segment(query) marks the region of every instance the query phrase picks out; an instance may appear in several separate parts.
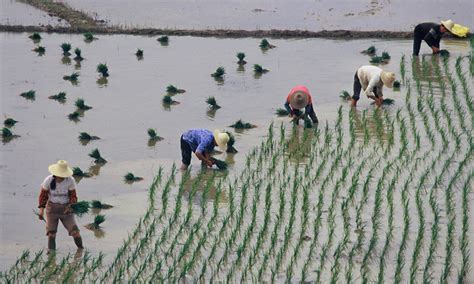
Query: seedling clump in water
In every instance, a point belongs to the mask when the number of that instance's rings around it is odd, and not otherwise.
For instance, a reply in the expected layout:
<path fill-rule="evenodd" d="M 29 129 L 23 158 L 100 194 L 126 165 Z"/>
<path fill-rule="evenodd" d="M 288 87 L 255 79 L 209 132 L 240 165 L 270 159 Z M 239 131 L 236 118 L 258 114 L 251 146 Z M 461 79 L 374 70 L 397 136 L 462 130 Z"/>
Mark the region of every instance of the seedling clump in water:
<path fill-rule="evenodd" d="M 135 176 L 133 173 L 129 172 L 124 176 L 124 178 L 125 182 L 130 183 L 131 183 L 143 180 L 143 178 L 141 177 Z"/>
<path fill-rule="evenodd" d="M 2 138 L 9 138 L 13 137 L 13 134 L 10 129 L 9 129 L 5 127 L 3 128 L 2 129 Z"/>
<path fill-rule="evenodd" d="M 113 206 L 108 204 L 102 203 L 101 201 L 97 200 L 93 200 L 91 203 L 91 207 L 95 209 L 108 209 L 113 208 Z"/>
<path fill-rule="evenodd" d="M 18 121 L 14 120 L 16 119 L 10 118 L 8 118 L 4 120 L 4 125 L 5 127 L 9 127 L 10 128 L 14 126 Z"/>
<path fill-rule="evenodd" d="M 215 109 L 213 110 L 218 109 L 222 107 L 218 105 L 215 98 L 213 97 L 208 97 L 206 100 L 206 102 L 208 105 L 210 109 Z"/>
<path fill-rule="evenodd" d="M 385 99 L 383 99 L 382 104 L 383 105 L 392 105 L 394 104 L 394 100 L 389 98 Z M 372 102 L 371 105 L 374 105 L 375 103 L 376 102 Z"/>
<path fill-rule="evenodd" d="M 156 40 L 159 42 L 160 42 L 160 44 L 164 46 L 168 45 L 169 41 L 169 40 L 168 36 L 164 35 L 160 37 Z"/>
<path fill-rule="evenodd" d="M 99 214 L 95 216 L 94 221 L 94 222 L 87 225 L 85 227 L 91 230 L 95 230 L 100 228 L 100 226 L 106 219 L 104 215 L 101 215 Z"/>
<path fill-rule="evenodd" d="M 168 94 L 172 94 L 172 95 L 180 93 L 184 93 L 186 91 L 183 89 L 178 89 L 178 88 L 171 84 L 167 86 L 166 91 Z"/>
<path fill-rule="evenodd" d="M 259 45 L 260 48 L 265 50 L 266 49 L 270 49 L 275 47 L 274 45 L 270 44 L 268 40 L 266 39 L 262 39 Z"/>
<path fill-rule="evenodd" d="M 74 52 L 76 56 L 74 58 L 75 61 L 82 61 L 84 59 L 81 55 L 81 49 L 77 48 L 75 48 Z"/>
<path fill-rule="evenodd" d="M 71 208 L 73 213 L 80 217 L 85 214 L 89 212 L 90 204 L 86 201 L 80 201 L 70 205 Z"/>
<path fill-rule="evenodd" d="M 38 56 L 41 56 L 45 54 L 45 47 L 41 46 L 38 46 L 32 50 L 38 53 Z"/>
<path fill-rule="evenodd" d="M 218 67 L 215 72 L 211 74 L 211 76 L 217 79 L 222 78 L 225 73 L 225 71 L 224 67 L 220 66 L 222 67 Z"/>
<path fill-rule="evenodd" d="M 35 42 L 39 42 L 42 38 L 39 33 L 36 32 L 32 34 L 28 37 L 31 39 Z"/>
<path fill-rule="evenodd" d="M 144 53 L 143 50 L 139 49 L 138 49 L 135 54 L 139 59 L 143 58 Z"/>
<path fill-rule="evenodd" d="M 360 53 L 371 55 L 374 55 L 376 51 L 376 48 L 374 46 L 370 46 L 370 47 Z"/>
<path fill-rule="evenodd" d="M 73 83 L 77 82 L 78 79 L 80 75 L 78 72 L 73 72 L 71 75 L 67 75 L 63 76 L 63 80 L 67 80 Z"/>
<path fill-rule="evenodd" d="M 66 93 L 64 92 L 59 92 L 58 94 L 50 96 L 47 98 L 58 101 L 62 103 L 66 101 Z"/>
<path fill-rule="evenodd" d="M 63 51 L 63 55 L 66 56 L 68 56 L 72 54 L 69 52 L 71 49 L 71 44 L 69 43 L 64 43 L 60 45 L 62 46 L 61 47 Z"/>
<path fill-rule="evenodd" d="M 101 63 L 97 65 L 97 72 L 102 73 L 100 74 L 104 77 L 108 77 L 109 76 L 108 69 L 107 65 L 103 63 Z"/>
<path fill-rule="evenodd" d="M 275 113 L 278 116 L 288 116 L 289 114 L 289 113 L 286 109 L 278 108 Z"/>
<path fill-rule="evenodd" d="M 86 132 L 81 132 L 78 138 L 79 138 L 79 140 L 89 141 L 92 140 L 99 140 L 100 138 L 101 137 L 91 135 Z"/>
<path fill-rule="evenodd" d="M 245 57 L 245 53 L 241 52 L 238 52 L 236 56 L 237 56 L 238 60 L 238 62 L 236 62 L 240 65 L 243 65 L 247 63 L 244 59 Z"/>
<path fill-rule="evenodd" d="M 89 156 L 94 159 L 94 163 L 99 164 L 103 164 L 107 163 L 107 159 L 106 161 L 101 155 L 98 149 L 97 148 L 90 152 L 89 155 Z"/>
<path fill-rule="evenodd" d="M 260 65 L 258 64 L 254 64 L 254 72 L 257 74 L 261 74 L 269 72 L 269 70 L 265 69 Z"/>
<path fill-rule="evenodd" d="M 169 95 L 165 95 L 162 100 L 165 105 L 174 105 L 179 104 L 179 102 L 172 99 L 173 98 Z"/>
<path fill-rule="evenodd" d="M 348 91 L 345 90 L 341 92 L 340 98 L 342 98 L 344 100 L 351 100 L 352 98 Z"/>
<path fill-rule="evenodd" d="M 92 109 L 92 107 L 85 104 L 85 103 L 84 99 L 80 98 L 79 98 L 75 101 L 75 105 L 79 110 L 83 110 L 83 111 L 87 110 Z"/>
<path fill-rule="evenodd" d="M 237 129 L 248 129 L 255 128 L 256 126 L 252 124 L 244 122 L 240 119 L 233 124 L 229 126 Z"/>
<path fill-rule="evenodd" d="M 75 167 L 71 170 L 73 170 L 73 176 L 78 177 L 84 177 L 89 178 L 87 177 L 92 177 L 92 174 L 87 172 L 83 172 L 79 167 Z"/>
<path fill-rule="evenodd" d="M 90 42 L 94 40 L 95 39 L 97 39 L 94 36 L 91 32 L 87 32 L 83 34 L 84 38 L 84 39 L 86 42 Z"/>
<path fill-rule="evenodd" d="M 381 55 L 382 60 L 386 61 L 390 60 L 391 56 L 390 57 L 389 53 L 384 51 L 383 53 L 382 51 L 382 57 Z"/>
<path fill-rule="evenodd" d="M 24 92 L 19 95 L 21 96 L 28 100 L 35 100 L 35 94 L 36 94 L 34 90 L 29 90 L 31 91 Z"/>
<path fill-rule="evenodd" d="M 227 163 L 223 161 L 212 157 L 212 158 L 209 159 L 214 163 L 212 164 L 215 164 L 216 165 L 218 169 L 222 170 L 226 170 L 227 168 Z"/>
<path fill-rule="evenodd" d="M 155 140 L 160 141 L 158 140 L 163 140 L 163 138 L 157 135 L 157 133 L 155 129 L 149 128 L 147 131 L 148 135 L 150 140 Z"/>
<path fill-rule="evenodd" d="M 77 121 L 75 122 L 79 121 L 79 118 L 81 114 L 77 111 L 73 111 L 75 112 L 68 114 L 68 118 L 72 121 Z"/>

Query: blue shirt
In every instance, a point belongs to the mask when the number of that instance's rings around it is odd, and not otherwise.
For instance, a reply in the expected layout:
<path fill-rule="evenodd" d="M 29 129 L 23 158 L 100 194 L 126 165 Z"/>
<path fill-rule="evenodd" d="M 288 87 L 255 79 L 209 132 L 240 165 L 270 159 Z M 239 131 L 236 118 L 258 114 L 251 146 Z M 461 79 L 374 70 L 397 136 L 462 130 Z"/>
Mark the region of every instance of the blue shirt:
<path fill-rule="evenodd" d="M 214 148 L 214 136 L 212 132 L 208 130 L 204 129 L 192 129 L 185 132 L 182 136 L 184 141 L 186 141 L 190 146 L 193 152 L 198 152 L 202 154 L 205 152 L 211 152 Z"/>

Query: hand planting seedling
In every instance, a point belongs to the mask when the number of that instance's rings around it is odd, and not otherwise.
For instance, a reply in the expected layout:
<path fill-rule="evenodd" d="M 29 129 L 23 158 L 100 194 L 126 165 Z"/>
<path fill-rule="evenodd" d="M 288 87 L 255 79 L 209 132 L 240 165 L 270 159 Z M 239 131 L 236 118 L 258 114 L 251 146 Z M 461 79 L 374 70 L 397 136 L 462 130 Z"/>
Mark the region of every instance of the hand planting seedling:
<path fill-rule="evenodd" d="M 89 212 L 90 205 L 89 202 L 85 201 L 80 201 L 70 205 L 70 209 L 72 210 L 72 214 L 73 213 L 80 217 Z"/>
<path fill-rule="evenodd" d="M 211 74 L 211 76 L 217 79 L 218 79 L 222 78 L 225 73 L 225 71 L 224 67 L 220 66 L 222 67 L 218 67 L 215 72 Z"/>
<path fill-rule="evenodd" d="M 101 155 L 98 149 L 97 148 L 90 152 L 89 155 L 89 156 L 94 159 L 94 163 L 99 164 L 103 164 L 107 163 L 107 159 L 106 161 Z"/>
<path fill-rule="evenodd" d="M 187 92 L 183 89 L 179 89 L 173 85 L 171 85 L 171 84 L 167 86 L 166 91 L 168 94 L 172 94 L 172 95 L 180 93 L 182 93 Z"/>
<path fill-rule="evenodd" d="M 35 100 L 35 96 L 36 92 L 33 90 L 29 90 L 29 91 L 21 93 L 20 96 L 24 97 L 25 99 L 34 101 Z"/>
<path fill-rule="evenodd" d="M 93 223 L 91 223 L 85 226 L 87 229 L 94 230 L 100 229 L 102 227 L 100 226 L 106 219 L 104 215 L 102 215 L 99 214 L 95 216 Z"/>
<path fill-rule="evenodd" d="M 268 69 L 264 69 L 261 65 L 257 64 L 254 64 L 254 72 L 257 74 L 263 74 L 269 72 L 269 70 Z"/>
<path fill-rule="evenodd" d="M 10 118 L 6 118 L 4 121 L 4 126 L 10 128 L 14 126 L 18 121 L 14 120 L 16 119 Z"/>
<path fill-rule="evenodd" d="M 394 100 L 389 98 L 385 99 L 383 99 L 382 104 L 383 105 L 392 105 L 394 104 Z M 376 102 L 372 102 L 371 105 L 374 105 L 375 103 Z"/>
<path fill-rule="evenodd" d="M 234 148 L 235 140 L 236 142 L 235 137 L 231 132 L 227 131 L 224 132 L 227 133 L 229 137 L 229 141 L 227 143 L 227 147 L 226 152 L 229 153 L 235 153 L 239 152 Z"/>
<path fill-rule="evenodd" d="M 217 159 L 213 157 L 210 158 L 210 159 L 217 168 L 221 170 L 226 170 L 227 168 L 227 163 L 221 160 Z"/>
<path fill-rule="evenodd" d="M 71 44 L 69 43 L 63 43 L 61 44 L 61 48 L 63 52 L 64 57 L 65 56 L 68 56 L 72 54 L 69 52 L 71 49 Z"/>
<path fill-rule="evenodd" d="M 76 56 L 74 58 L 75 61 L 79 61 L 79 62 L 83 60 L 84 59 L 81 55 L 81 49 L 77 48 L 75 48 L 74 52 Z"/>
<path fill-rule="evenodd" d="M 76 122 L 80 121 L 79 120 L 79 118 L 81 115 L 82 114 L 77 111 L 73 111 L 75 112 L 68 114 L 69 121 L 70 120 Z"/>
<path fill-rule="evenodd" d="M 79 167 L 75 167 L 71 170 L 73 170 L 73 176 L 76 177 L 82 177 L 80 178 L 84 177 L 86 178 L 94 176 L 92 174 L 88 172 L 83 172 Z"/>
<path fill-rule="evenodd" d="M 58 94 L 47 97 L 50 99 L 55 100 L 61 103 L 64 103 L 66 100 L 66 93 L 64 92 L 59 92 Z"/>
<path fill-rule="evenodd" d="M 99 140 L 100 138 L 101 137 L 91 135 L 86 132 L 80 132 L 79 137 L 78 135 L 78 139 L 84 141 Z"/>
<path fill-rule="evenodd" d="M 240 65 L 243 65 L 247 63 L 244 59 L 246 55 L 244 55 L 246 54 L 242 52 L 238 52 L 236 56 L 237 56 L 238 60 L 238 62 L 236 62 Z"/>
<path fill-rule="evenodd" d="M 43 56 L 45 53 L 45 47 L 41 46 L 38 46 L 32 50 L 37 53 L 38 53 L 38 56 Z"/>
<path fill-rule="evenodd" d="M 252 124 L 244 122 L 240 119 L 233 124 L 229 126 L 237 129 L 249 129 L 254 128 L 257 126 Z"/>
<path fill-rule="evenodd" d="M 289 114 L 289 113 L 286 109 L 278 108 L 275 113 L 276 115 L 281 117 L 286 116 L 290 115 Z"/>
<path fill-rule="evenodd" d="M 84 99 L 80 98 L 78 98 L 75 102 L 75 106 L 80 110 L 85 111 L 91 109 L 92 109 L 92 107 L 85 104 L 85 103 Z"/>
<path fill-rule="evenodd" d="M 108 209 L 113 208 L 113 206 L 108 204 L 102 203 L 102 202 L 98 200 L 94 200 L 92 201 L 91 202 L 91 208 L 98 209 Z"/>
<path fill-rule="evenodd" d="M 448 50 L 444 49 L 443 49 L 439 51 L 439 55 L 444 57 L 448 57 L 450 54 Z"/>
<path fill-rule="evenodd" d="M 268 49 L 269 49 L 277 47 L 273 45 L 269 43 L 270 42 L 266 39 L 262 39 L 259 45 L 260 48 L 265 50 Z"/>
<path fill-rule="evenodd" d="M 35 42 L 39 42 L 42 38 L 39 33 L 35 32 L 29 36 L 27 36 Z"/>
<path fill-rule="evenodd" d="M 103 77 L 107 77 L 109 76 L 108 69 L 107 65 L 103 63 L 101 63 L 97 65 L 97 70 L 96 68 L 97 72 L 99 72 L 102 76 Z"/>
<path fill-rule="evenodd" d="M 67 75 L 63 76 L 63 80 L 65 80 L 69 81 L 74 84 L 77 83 L 78 79 L 80 75 L 78 72 L 74 72 L 70 75 Z"/>
<path fill-rule="evenodd" d="M 89 42 L 91 42 L 96 39 L 92 33 L 91 32 L 87 32 L 83 34 L 84 37 L 84 41 Z"/>
<path fill-rule="evenodd" d="M 168 105 L 168 106 L 171 105 L 175 105 L 179 104 L 179 102 L 172 99 L 173 98 L 169 95 L 165 95 L 162 100 L 163 104 Z"/>
<path fill-rule="evenodd" d="M 218 105 L 215 98 L 213 97 L 209 97 L 206 99 L 206 103 L 207 103 L 209 108 L 215 110 L 220 108 L 222 107 Z"/>
<path fill-rule="evenodd" d="M 305 116 L 304 121 L 304 126 L 305 130 L 307 128 L 313 128 L 313 123 L 311 119 L 307 116 Z"/>
<path fill-rule="evenodd" d="M 376 48 L 374 46 L 370 46 L 370 47 L 363 51 L 361 51 L 361 53 L 369 55 L 374 55 L 376 52 Z"/>
<path fill-rule="evenodd" d="M 352 98 L 352 96 L 350 95 L 348 91 L 345 90 L 341 92 L 340 98 L 344 99 L 342 100 L 350 101 Z"/>
<path fill-rule="evenodd" d="M 137 58 L 138 57 L 140 59 L 142 59 L 144 54 L 143 50 L 139 49 L 138 49 L 135 54 Z"/>
<path fill-rule="evenodd" d="M 125 175 L 124 174 L 124 179 L 126 183 L 131 183 L 143 180 L 143 178 L 141 177 L 135 176 L 133 173 L 129 172 Z"/>

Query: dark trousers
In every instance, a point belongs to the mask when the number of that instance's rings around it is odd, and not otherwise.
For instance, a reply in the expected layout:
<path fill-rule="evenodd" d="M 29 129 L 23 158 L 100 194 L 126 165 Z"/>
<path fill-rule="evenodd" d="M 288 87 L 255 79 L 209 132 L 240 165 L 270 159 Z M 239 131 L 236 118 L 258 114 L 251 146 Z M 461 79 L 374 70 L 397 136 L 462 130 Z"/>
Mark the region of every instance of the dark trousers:
<path fill-rule="evenodd" d="M 354 77 L 353 94 L 352 99 L 355 99 L 353 100 L 358 101 L 360 98 L 360 94 L 362 87 L 358 76 L 356 71 Z M 377 87 L 373 87 L 373 90 L 372 90 L 376 97 L 378 97 L 377 92 Z"/>
<path fill-rule="evenodd" d="M 416 28 L 415 26 L 414 33 L 413 50 L 413 55 L 418 57 L 424 35 L 422 33 L 419 29 L 418 25 Z"/>
<path fill-rule="evenodd" d="M 181 146 L 182 162 L 184 165 L 189 166 L 191 162 L 191 156 L 192 150 L 188 142 L 185 141 L 181 135 L 180 144 Z"/>

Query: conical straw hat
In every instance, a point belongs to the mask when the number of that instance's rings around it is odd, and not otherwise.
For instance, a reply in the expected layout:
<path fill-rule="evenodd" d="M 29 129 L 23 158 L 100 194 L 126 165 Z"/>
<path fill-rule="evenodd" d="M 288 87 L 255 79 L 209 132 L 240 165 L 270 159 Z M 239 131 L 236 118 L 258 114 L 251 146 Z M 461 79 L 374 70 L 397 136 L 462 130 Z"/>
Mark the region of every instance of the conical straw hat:
<path fill-rule="evenodd" d="M 69 177 L 73 175 L 73 171 L 72 170 L 68 165 L 68 163 L 64 160 L 60 160 L 55 164 L 53 164 L 48 167 L 48 170 L 52 175 L 63 178 Z"/>

